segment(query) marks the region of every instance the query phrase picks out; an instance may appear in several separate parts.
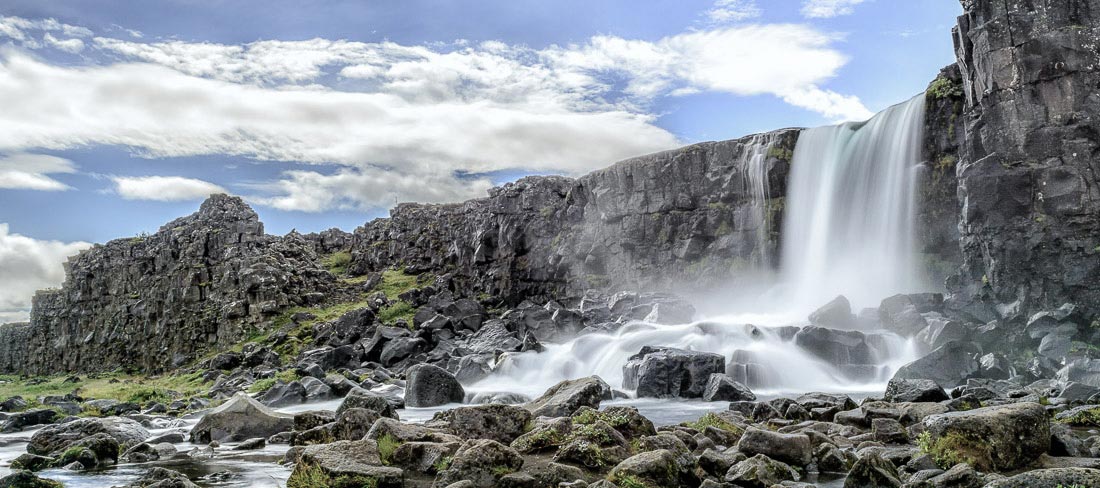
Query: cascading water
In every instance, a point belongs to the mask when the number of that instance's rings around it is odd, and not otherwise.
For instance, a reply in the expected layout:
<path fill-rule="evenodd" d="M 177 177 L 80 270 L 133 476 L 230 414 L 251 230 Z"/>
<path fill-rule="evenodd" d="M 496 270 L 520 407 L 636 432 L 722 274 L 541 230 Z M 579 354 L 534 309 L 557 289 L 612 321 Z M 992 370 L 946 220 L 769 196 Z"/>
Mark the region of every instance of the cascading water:
<path fill-rule="evenodd" d="M 747 192 L 751 199 L 751 216 L 754 220 L 753 225 L 755 232 L 755 250 L 751 264 L 757 269 L 764 269 L 772 264 L 770 248 L 770 236 L 772 223 L 768 206 L 771 195 L 768 173 L 768 155 L 775 146 L 777 138 L 774 133 L 754 135 L 743 151 L 741 163 L 745 176 L 745 181 L 748 187 Z"/>
<path fill-rule="evenodd" d="M 922 281 L 914 263 L 914 225 L 916 209 L 916 184 L 921 154 L 925 97 L 921 94 L 907 102 L 888 108 L 868 121 L 809 129 L 801 133 L 792 162 L 784 230 L 783 280 L 790 288 L 787 295 L 797 299 L 804 307 L 822 303 L 842 293 L 857 306 L 876 306 L 881 298 L 898 293 L 915 291 L 921 288 Z"/>
<path fill-rule="evenodd" d="M 727 358 L 727 372 L 763 395 L 795 394 L 809 391 L 880 392 L 894 370 L 917 357 L 915 344 L 889 332 L 864 331 L 866 343 L 872 350 L 866 364 L 840 364 L 808 351 L 793 340 L 789 325 L 804 325 L 807 313 L 838 294 L 846 294 L 858 304 L 877 305 L 878 299 L 919 286 L 912 260 L 915 192 L 923 119 L 924 95 L 890 108 L 863 123 L 851 123 L 805 130 L 799 138 L 792 162 L 781 261 L 781 282 L 778 292 L 757 300 L 756 307 L 739 307 L 726 315 L 688 324 L 668 325 L 633 322 L 612 333 L 591 333 L 561 344 L 548 344 L 542 353 L 508 354 L 499 359 L 491 376 L 467 388 L 472 392 L 509 392 L 537 395 L 558 381 L 597 374 L 614 387 L 622 386 L 623 365 L 646 344 L 717 353 Z M 769 237 L 767 159 L 775 140 L 761 135 L 747 144 L 740 155 L 747 188 L 756 216 L 758 249 L 766 252 Z M 759 253 L 757 263 L 768 263 L 768 255 Z"/>

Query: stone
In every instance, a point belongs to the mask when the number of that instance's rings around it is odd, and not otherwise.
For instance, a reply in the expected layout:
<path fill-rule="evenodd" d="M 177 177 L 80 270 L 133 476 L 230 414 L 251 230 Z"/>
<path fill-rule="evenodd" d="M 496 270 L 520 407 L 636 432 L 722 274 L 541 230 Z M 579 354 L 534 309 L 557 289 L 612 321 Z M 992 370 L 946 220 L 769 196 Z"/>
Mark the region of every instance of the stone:
<path fill-rule="evenodd" d="M 205 415 L 190 431 L 190 442 L 204 444 L 212 441 L 227 442 L 237 442 L 258 437 L 268 437 L 277 433 L 291 430 L 294 424 L 294 416 L 276 412 L 243 393 L 239 393 L 223 404 Z"/>
<path fill-rule="evenodd" d="M 1054 468 L 1029 471 L 1006 478 L 994 481 L 984 486 L 984 488 L 1060 488 L 1100 486 L 1100 470 L 1087 468 L 1067 467 L 1069 468 Z"/>
<path fill-rule="evenodd" d="M 29 471 L 18 471 L 0 478 L 0 488 L 64 488 L 62 484 L 56 481 L 40 478 Z"/>
<path fill-rule="evenodd" d="M 361 408 L 349 408 L 340 412 L 331 427 L 330 432 L 337 440 L 359 440 L 364 438 L 377 420 L 381 417 L 377 411 Z"/>
<path fill-rule="evenodd" d="M 939 384 L 934 381 L 927 379 L 904 379 L 895 377 L 888 384 L 885 392 L 884 399 L 890 402 L 937 402 L 947 400 L 950 398 Z"/>
<path fill-rule="evenodd" d="M 445 433 L 435 429 L 420 425 L 405 423 L 390 418 L 382 417 L 377 420 L 367 433 L 366 438 L 376 440 L 388 435 L 398 442 L 439 442 L 443 443 L 454 442 L 461 442 L 462 439 L 454 435 Z"/>
<path fill-rule="evenodd" d="M 548 389 L 542 396 L 524 405 L 535 417 L 564 417 L 573 415 L 578 409 L 585 406 L 598 409 L 602 400 L 611 399 L 611 388 L 599 376 L 590 376 L 583 378 L 562 381 Z"/>
<path fill-rule="evenodd" d="M 952 455 L 982 471 L 1008 471 L 1026 466 L 1049 450 L 1051 439 L 1050 423 L 1042 405 L 1027 402 L 986 407 L 966 411 L 952 412 L 926 417 L 923 422 L 933 454 Z"/>
<path fill-rule="evenodd" d="M 404 472 L 399 468 L 382 466 L 376 442 L 372 440 L 360 440 L 358 441 L 338 441 L 326 444 L 308 446 L 300 453 L 300 459 L 291 475 L 291 480 L 307 469 L 314 468 L 318 469 L 331 479 L 343 478 L 348 486 L 373 486 L 379 488 L 398 488 L 404 486 Z"/>
<path fill-rule="evenodd" d="M 885 418 L 872 419 L 872 432 L 875 440 L 887 444 L 904 444 L 908 442 L 908 435 L 906 430 L 898 420 Z"/>
<path fill-rule="evenodd" d="M 27 401 L 23 398 L 19 396 L 12 396 L 0 403 L 0 412 L 17 412 L 26 409 L 28 405 Z"/>
<path fill-rule="evenodd" d="M 440 467 L 447 463 L 447 458 L 451 458 L 462 444 L 458 442 L 445 443 L 423 442 L 406 442 L 400 444 L 394 451 L 390 460 L 391 464 L 410 471 L 427 474 L 437 474 Z"/>
<path fill-rule="evenodd" d="M 537 423 L 531 430 L 521 435 L 511 442 L 510 446 L 522 454 L 531 454 L 558 448 L 568 440 L 573 428 L 573 423 L 570 417 L 551 418 L 544 422 Z"/>
<path fill-rule="evenodd" d="M 100 434 L 105 434 L 111 437 L 121 449 L 126 449 L 144 441 L 150 437 L 149 432 L 137 422 L 128 418 L 110 417 L 108 418 L 83 418 L 60 424 L 48 426 L 36 432 L 32 435 L 27 447 L 29 453 L 41 455 L 56 456 L 82 440 Z"/>
<path fill-rule="evenodd" d="M 451 432 L 465 439 L 491 439 L 508 445 L 527 432 L 529 425 L 533 420 L 533 415 L 525 408 L 507 405 L 491 404 L 468 407 L 461 407 L 437 414 L 433 419 L 446 422 Z"/>
<path fill-rule="evenodd" d="M 725 474 L 724 479 L 727 483 L 731 483 L 736 486 L 747 488 L 768 488 L 786 481 L 796 481 L 800 479 L 799 474 L 791 467 L 781 462 L 772 459 L 762 454 L 758 454 L 736 464 Z"/>
<path fill-rule="evenodd" d="M 723 373 L 713 373 L 708 379 L 702 399 L 707 402 L 716 401 L 755 401 L 756 397 L 748 387 L 734 380 L 729 376 Z"/>
<path fill-rule="evenodd" d="M 380 416 L 395 419 L 399 419 L 399 415 L 393 405 L 383 396 L 377 393 L 359 387 L 355 387 L 350 390 L 341 403 L 335 412 L 337 416 L 346 410 L 356 408 L 369 410 L 374 412 Z"/>
<path fill-rule="evenodd" d="M 852 313 L 850 303 L 847 298 L 842 295 L 835 298 L 810 314 L 808 318 L 811 324 L 823 327 L 838 328 L 851 328 L 855 321 L 855 317 Z"/>
<path fill-rule="evenodd" d="M 36 409 L 13 414 L 6 419 L 0 427 L 0 432 L 18 432 L 28 427 L 33 426 L 52 423 L 59 419 L 59 415 L 55 410 L 49 409 Z"/>
<path fill-rule="evenodd" d="M 635 389 L 638 397 L 659 397 L 702 398 L 711 374 L 725 372 L 725 358 L 717 354 L 662 347 L 645 346 L 636 354 L 630 357 L 624 368 L 624 388 Z"/>
<path fill-rule="evenodd" d="M 858 331 L 846 331 L 814 326 L 809 326 L 800 330 L 794 337 L 795 344 L 811 354 L 828 363 L 835 366 L 858 365 L 869 364 L 873 362 L 871 346 L 867 342 L 866 335 Z"/>
<path fill-rule="evenodd" d="M 870 453 L 861 457 L 853 466 L 844 482 L 844 488 L 897 488 L 902 486 L 895 466 L 876 453 Z"/>
<path fill-rule="evenodd" d="M 936 349 L 925 356 L 901 367 L 894 375 L 893 379 L 926 379 L 931 380 L 944 387 L 953 387 L 963 383 L 968 379 L 977 376 L 980 371 L 980 366 L 975 356 L 981 352 L 976 344 L 967 342 L 951 342 Z"/>
<path fill-rule="evenodd" d="M 465 391 L 453 375 L 439 367 L 428 364 L 419 364 L 407 370 L 407 381 L 404 398 L 406 406 L 417 408 L 433 407 L 450 403 L 461 403 L 465 396 Z"/>
<path fill-rule="evenodd" d="M 622 486 L 624 479 L 634 480 L 646 484 L 643 486 L 679 486 L 679 467 L 676 461 L 676 456 L 668 450 L 660 449 L 652 451 L 643 452 L 627 458 L 616 465 L 610 472 L 606 478 L 611 482 Z"/>
<path fill-rule="evenodd" d="M 761 454 L 780 462 L 798 467 L 807 466 L 812 460 L 812 448 L 809 437 L 803 434 L 783 434 L 755 428 L 747 428 L 737 444 L 737 450 L 749 457 Z"/>
<path fill-rule="evenodd" d="M 518 471 L 524 464 L 523 458 L 514 450 L 496 441 L 490 440 L 471 440 L 465 442 L 456 452 L 449 467 L 438 474 L 433 486 L 442 487 L 463 480 L 471 481 L 474 488 L 494 488 L 501 477 L 507 474 Z"/>

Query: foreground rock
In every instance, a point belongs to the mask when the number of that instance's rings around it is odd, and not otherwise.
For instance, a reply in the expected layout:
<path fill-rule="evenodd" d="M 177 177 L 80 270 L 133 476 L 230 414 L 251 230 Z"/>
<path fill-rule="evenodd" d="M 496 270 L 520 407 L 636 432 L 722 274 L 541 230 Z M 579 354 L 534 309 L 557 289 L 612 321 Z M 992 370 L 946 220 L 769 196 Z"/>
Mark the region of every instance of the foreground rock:
<path fill-rule="evenodd" d="M 417 408 L 433 407 L 450 403 L 461 403 L 464 399 L 466 393 L 455 377 L 443 369 L 433 365 L 425 364 L 420 364 L 409 369 L 407 373 L 407 383 L 404 398 L 406 406 Z"/>
<path fill-rule="evenodd" d="M 293 416 L 276 412 L 243 393 L 239 393 L 224 404 L 206 414 L 190 432 L 190 440 L 194 443 L 208 443 L 212 441 L 225 442 L 237 442 L 259 437 L 267 437 L 292 430 L 294 422 Z"/>
<path fill-rule="evenodd" d="M 934 457 L 955 462 L 965 462 L 982 471 L 1009 471 L 1027 466 L 1050 448 L 1051 436 L 1050 422 L 1043 406 L 1036 403 L 1017 403 L 929 416 L 923 422 L 928 436 L 925 442 Z"/>
<path fill-rule="evenodd" d="M 115 417 L 107 418 L 84 418 L 61 424 L 53 425 L 41 429 L 32 436 L 27 447 L 28 453 L 46 456 L 57 456 L 83 440 L 102 434 L 113 440 L 119 448 L 124 450 L 140 443 L 150 437 L 150 433 L 139 423 L 131 419 Z"/>
<path fill-rule="evenodd" d="M 692 351 L 666 347 L 645 346 L 636 354 L 632 356 L 623 368 L 623 387 L 629 389 L 635 389 L 638 397 L 651 397 L 666 398 L 670 397 L 691 398 L 701 398 L 704 394 L 712 374 L 720 374 L 725 372 L 725 358 L 717 354 Z"/>
<path fill-rule="evenodd" d="M 1020 474 L 988 484 L 982 488 L 1063 488 L 1100 486 L 1100 470 L 1084 468 L 1053 468 L 1051 469 L 1041 469 Z"/>
<path fill-rule="evenodd" d="M 303 450 L 287 484 L 288 488 L 306 488 L 312 486 L 366 486 L 380 488 L 398 488 L 403 486 L 403 471 L 399 468 L 387 467 L 382 465 L 377 443 L 373 440 L 361 440 L 359 441 L 339 441 L 328 444 L 309 446 Z"/>

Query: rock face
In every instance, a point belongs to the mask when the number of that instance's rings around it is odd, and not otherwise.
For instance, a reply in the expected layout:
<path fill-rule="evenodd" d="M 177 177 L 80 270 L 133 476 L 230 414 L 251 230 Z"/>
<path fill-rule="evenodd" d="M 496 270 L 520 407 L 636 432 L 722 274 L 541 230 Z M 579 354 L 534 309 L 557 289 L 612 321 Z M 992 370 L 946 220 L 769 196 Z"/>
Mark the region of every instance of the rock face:
<path fill-rule="evenodd" d="M 115 240 L 80 253 L 66 263 L 66 279 L 62 289 L 39 292 L 34 299 L 30 324 L 0 327 L 0 371 L 15 371 L 28 374 L 46 374 L 64 371 L 108 371 L 121 367 L 157 372 L 179 366 L 210 347 L 236 343 L 245 337 L 249 328 L 289 307 L 321 298 L 334 277 L 321 269 L 311 245 L 299 236 L 278 237 L 265 235 L 257 214 L 239 198 L 216 194 L 203 203 L 198 213 L 170 222 L 151 235 Z"/>
<path fill-rule="evenodd" d="M 392 210 L 390 218 L 375 220 L 354 231 L 352 273 L 361 274 L 381 270 L 400 262 L 409 268 L 451 274 L 458 289 L 519 300 L 589 288 L 644 289 L 673 280 L 698 283 L 727 281 L 733 274 L 765 256 L 774 256 L 790 159 L 799 131 L 789 129 L 730 141 L 710 142 L 627 160 L 577 179 L 557 177 L 529 177 L 490 191 L 489 197 L 451 205 L 402 204 Z M 746 156 L 765 139 L 774 143 L 766 155 L 766 176 L 771 190 L 766 211 L 771 224 L 762 249 L 757 243 L 758 215 L 751 206 L 752 189 Z"/>
<path fill-rule="evenodd" d="M 1056 307 L 1066 302 L 1078 303 L 1087 317 L 1100 316 L 1100 218 L 1100 187 L 1098 180 L 1100 137 L 1096 130 L 1100 107 L 1096 98 L 1100 61 L 1100 9 L 1095 0 L 1037 0 L 967 1 L 954 34 L 967 111 L 957 129 L 963 132 L 962 156 L 957 167 L 959 201 L 964 203 L 959 225 L 964 262 L 959 275 L 948 284 L 960 296 L 954 305 L 984 315 L 983 320 L 993 319 L 989 303 L 1010 303 L 1020 299 L 1023 312 Z"/>
<path fill-rule="evenodd" d="M 664 347 L 644 346 L 638 354 L 632 356 L 624 367 L 624 388 L 637 390 L 638 397 L 666 397 L 699 398 L 704 395 L 711 375 L 724 373 L 725 369 L 725 358 L 717 354 L 700 352 Z"/>

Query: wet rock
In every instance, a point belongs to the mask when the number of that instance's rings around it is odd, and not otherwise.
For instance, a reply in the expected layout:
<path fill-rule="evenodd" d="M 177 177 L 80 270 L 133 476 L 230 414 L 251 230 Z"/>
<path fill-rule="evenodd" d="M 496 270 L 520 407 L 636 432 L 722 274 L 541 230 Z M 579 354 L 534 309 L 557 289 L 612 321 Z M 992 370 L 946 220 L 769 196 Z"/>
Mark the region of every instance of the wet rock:
<path fill-rule="evenodd" d="M 19 396 L 13 396 L 0 403 L 0 412 L 18 412 L 27 408 L 28 404 L 25 399 Z"/>
<path fill-rule="evenodd" d="M 465 392 L 454 376 L 441 368 L 428 364 L 419 364 L 409 369 L 407 373 L 407 381 L 404 398 L 406 406 L 420 408 L 437 406 L 452 403 L 460 403 L 464 400 Z"/>
<path fill-rule="evenodd" d="M 872 432 L 875 440 L 887 444 L 904 444 L 908 442 L 908 435 L 906 430 L 899 421 L 893 419 L 881 418 L 872 420 Z"/>
<path fill-rule="evenodd" d="M 860 458 L 851 469 L 844 483 L 844 488 L 897 488 L 902 486 L 895 466 L 876 453 L 868 453 Z"/>
<path fill-rule="evenodd" d="M 633 481 L 635 485 L 640 482 L 647 486 L 655 486 L 670 487 L 679 485 L 679 468 L 674 453 L 663 449 L 643 452 L 630 457 L 617 464 L 609 473 L 607 479 L 614 484 L 625 485 L 627 480 Z"/>
<path fill-rule="evenodd" d="M 532 429 L 516 438 L 509 446 L 523 454 L 530 454 L 558 448 L 568 440 L 573 428 L 573 421 L 567 417 L 560 417 L 536 424 Z"/>
<path fill-rule="evenodd" d="M 725 358 L 717 354 L 662 347 L 644 346 L 640 352 L 632 356 L 623 368 L 624 376 L 624 388 L 635 389 L 638 397 L 659 397 L 702 398 L 711 374 L 725 372 Z"/>
<path fill-rule="evenodd" d="M 1040 469 L 1026 472 L 1010 477 L 989 483 L 983 488 L 1068 488 L 1077 486 L 1082 487 L 1100 486 L 1100 470 L 1095 469 L 1070 467 L 1063 468 Z"/>
<path fill-rule="evenodd" d="M 83 439 L 99 434 L 106 434 L 116 441 L 123 450 L 142 442 L 150 436 L 149 432 L 137 422 L 126 418 L 110 417 L 112 418 L 84 418 L 65 423 L 48 426 L 36 432 L 32 436 L 26 450 L 33 454 L 56 456 Z"/>
<path fill-rule="evenodd" d="M 14 414 L 8 417 L 0 427 L 0 432 L 17 432 L 31 426 L 45 424 L 49 424 L 59 420 L 60 416 L 57 412 L 51 409 L 36 409 Z"/>
<path fill-rule="evenodd" d="M 873 362 L 871 346 L 867 343 L 865 334 L 858 331 L 845 331 L 813 326 L 808 326 L 799 331 L 794 338 L 795 344 L 824 361 L 834 366 L 857 365 L 869 364 Z"/>
<path fill-rule="evenodd" d="M 212 441 L 227 442 L 235 442 L 257 437 L 266 437 L 292 429 L 294 422 L 293 416 L 276 412 L 243 393 L 239 393 L 225 403 L 205 415 L 190 432 L 190 440 L 194 443 L 208 443 Z"/>
<path fill-rule="evenodd" d="M 929 416 L 923 422 L 933 453 L 952 454 L 983 471 L 1006 471 L 1026 466 L 1048 450 L 1051 442 L 1050 425 L 1044 407 L 1036 403 L 1017 403 Z"/>
<path fill-rule="evenodd" d="M 240 444 L 233 448 L 234 450 L 241 451 L 263 449 L 266 445 L 266 438 L 252 438 L 254 439 L 249 439 L 242 442 Z"/>
<path fill-rule="evenodd" d="M 366 438 L 377 440 L 387 435 L 400 442 L 411 442 L 415 441 L 426 442 L 439 442 L 443 443 L 454 442 L 461 442 L 462 439 L 452 434 L 445 433 L 435 429 L 420 425 L 405 423 L 392 419 L 383 417 L 376 421 L 367 434 Z"/>
<path fill-rule="evenodd" d="M 750 457 L 761 454 L 780 462 L 799 467 L 809 464 L 812 460 L 812 448 L 809 437 L 803 434 L 783 434 L 754 428 L 750 428 L 745 431 L 737 445 L 738 451 Z"/>
<path fill-rule="evenodd" d="M 321 425 L 333 422 L 336 418 L 335 413 L 331 411 L 318 410 L 316 411 L 307 411 L 295 413 L 293 419 L 293 430 L 298 431 L 305 431 Z"/>
<path fill-rule="evenodd" d="M 852 327 L 855 322 L 855 317 L 852 313 L 850 303 L 847 298 L 841 295 L 835 298 L 810 314 L 808 318 L 811 324 L 822 327 L 837 328 L 843 329 Z"/>
<path fill-rule="evenodd" d="M 25 470 L 35 472 L 51 467 L 54 463 L 55 459 L 51 457 L 35 455 L 29 453 L 25 453 L 12 460 L 10 465 L 13 470 Z"/>
<path fill-rule="evenodd" d="M 723 373 L 714 373 L 708 379 L 703 396 L 703 401 L 755 401 L 756 397 L 749 388 L 741 383 L 734 380 L 729 376 Z"/>
<path fill-rule="evenodd" d="M 584 406 L 598 409 L 602 400 L 611 399 L 611 388 L 599 376 L 590 376 L 583 378 L 563 381 L 551 387 L 540 397 L 524 405 L 535 417 L 545 416 L 550 417 L 564 417 L 573 415 L 577 410 Z"/>
<path fill-rule="evenodd" d="M 415 472 L 427 474 L 437 474 L 441 467 L 448 466 L 448 458 L 452 457 L 462 444 L 458 442 L 443 443 L 425 442 L 407 442 L 399 445 L 392 455 L 390 464 Z"/>
<path fill-rule="evenodd" d="M 306 398 L 306 392 L 302 383 L 298 381 L 293 381 L 286 383 L 279 381 L 256 399 L 261 403 L 271 407 L 276 407 L 299 404 L 305 402 Z"/>
<path fill-rule="evenodd" d="M 905 379 L 896 377 L 888 383 L 884 398 L 890 402 L 937 402 L 949 399 L 948 395 L 935 381 L 926 379 Z"/>
<path fill-rule="evenodd" d="M 357 387 L 349 391 L 335 412 L 337 416 L 346 410 L 354 408 L 359 408 L 372 411 L 383 417 L 398 419 L 399 415 L 393 405 L 383 396 L 368 390 Z"/>
<path fill-rule="evenodd" d="M 373 410 L 361 408 L 349 408 L 342 411 L 337 417 L 330 429 L 332 435 L 338 440 L 359 440 L 364 438 L 374 424 L 380 417 L 379 413 Z"/>
<path fill-rule="evenodd" d="M 62 484 L 52 480 L 40 478 L 29 471 L 17 471 L 0 479 L 0 488 L 64 488 Z"/>
<path fill-rule="evenodd" d="M 128 449 L 119 457 L 122 462 L 139 463 L 154 461 L 164 458 L 169 458 L 175 454 L 177 450 L 172 444 L 165 442 L 144 442 L 136 445 Z"/>
<path fill-rule="evenodd" d="M 470 481 L 475 488 L 494 488 L 502 476 L 518 471 L 524 464 L 523 458 L 514 450 L 498 442 L 491 440 L 471 440 L 464 443 L 455 454 L 449 468 L 439 473 L 433 486 L 442 487 L 459 481 L 466 480 Z"/>

